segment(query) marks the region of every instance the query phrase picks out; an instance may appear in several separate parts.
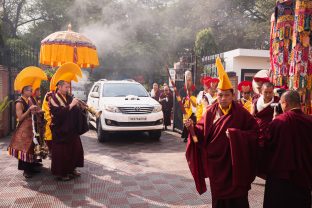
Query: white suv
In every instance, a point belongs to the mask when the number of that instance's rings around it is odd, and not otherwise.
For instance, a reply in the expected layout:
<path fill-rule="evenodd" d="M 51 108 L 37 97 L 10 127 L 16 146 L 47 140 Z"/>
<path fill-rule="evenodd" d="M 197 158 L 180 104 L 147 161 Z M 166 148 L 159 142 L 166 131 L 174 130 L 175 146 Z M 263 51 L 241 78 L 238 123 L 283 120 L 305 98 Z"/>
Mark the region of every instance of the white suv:
<path fill-rule="evenodd" d="M 87 104 L 91 107 L 95 108 L 98 111 L 102 111 L 100 118 L 96 118 L 90 114 L 88 116 L 90 124 L 97 129 L 97 134 L 99 142 L 103 142 L 108 139 L 109 133 L 123 131 L 148 131 L 151 138 L 159 139 L 161 135 L 161 131 L 163 127 L 163 114 L 161 105 L 151 97 L 142 85 L 132 80 L 112 81 L 102 79 L 94 83 L 89 93 Z"/>

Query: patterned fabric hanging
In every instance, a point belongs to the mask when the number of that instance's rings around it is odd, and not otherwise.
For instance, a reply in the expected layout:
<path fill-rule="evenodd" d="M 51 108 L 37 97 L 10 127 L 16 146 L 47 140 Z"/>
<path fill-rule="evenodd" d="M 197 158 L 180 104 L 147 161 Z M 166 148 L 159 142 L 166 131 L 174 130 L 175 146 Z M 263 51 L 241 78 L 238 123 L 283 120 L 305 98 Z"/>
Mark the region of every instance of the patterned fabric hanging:
<path fill-rule="evenodd" d="M 289 58 L 292 51 L 292 44 L 294 24 L 294 7 L 295 5 L 293 0 L 279 0 L 276 5 L 275 12 L 272 16 L 271 21 L 271 45 L 270 49 L 271 59 L 271 78 L 273 83 L 278 86 L 282 86 L 287 85 L 288 79 L 285 79 L 285 77 L 288 77 L 290 65 Z"/>
<path fill-rule="evenodd" d="M 293 50 L 291 58 L 290 72 L 289 75 L 291 79 L 289 80 L 293 80 L 293 88 L 295 89 L 302 88 L 311 89 L 312 67 L 312 50 L 310 42 L 311 42 L 311 32 L 312 26 L 311 28 L 312 20 L 311 22 L 312 6 L 312 1 L 308 0 L 296 0 L 295 15 L 293 46 Z"/>

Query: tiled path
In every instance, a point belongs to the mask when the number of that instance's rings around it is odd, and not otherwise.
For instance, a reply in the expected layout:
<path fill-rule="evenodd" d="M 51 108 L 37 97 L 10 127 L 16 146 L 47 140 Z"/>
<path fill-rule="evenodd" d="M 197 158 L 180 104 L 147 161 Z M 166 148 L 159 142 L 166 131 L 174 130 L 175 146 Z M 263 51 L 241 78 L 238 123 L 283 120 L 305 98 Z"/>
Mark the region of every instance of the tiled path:
<path fill-rule="evenodd" d="M 184 156 L 185 150 L 185 144 L 179 139 L 177 134 L 170 132 L 164 132 L 160 141 L 153 141 L 143 134 L 123 134 L 114 136 L 108 143 L 97 143 L 95 131 L 89 131 L 82 138 L 85 155 L 85 167 L 81 169 L 82 176 L 71 181 L 67 182 L 56 181 L 49 171 L 50 165 L 50 160 L 45 160 L 42 172 L 31 179 L 25 180 L 21 172 L 17 170 L 17 160 L 7 155 L 6 148 L 10 138 L 0 139 L 0 207 L 40 207 L 44 208 L 53 207 L 120 207 L 125 208 L 132 207 L 136 208 L 151 207 L 174 207 L 178 208 L 187 207 L 211 207 L 211 200 L 209 191 L 201 196 L 197 193 Z M 254 183 L 249 194 L 251 208 L 262 208 L 264 182 L 258 178 Z"/>

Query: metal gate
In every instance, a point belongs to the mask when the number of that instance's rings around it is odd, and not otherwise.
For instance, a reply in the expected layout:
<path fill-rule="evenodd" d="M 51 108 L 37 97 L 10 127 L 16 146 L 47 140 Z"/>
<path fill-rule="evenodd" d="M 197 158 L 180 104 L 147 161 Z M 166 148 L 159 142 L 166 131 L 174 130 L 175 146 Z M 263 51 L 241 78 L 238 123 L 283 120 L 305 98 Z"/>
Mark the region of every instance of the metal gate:
<path fill-rule="evenodd" d="M 10 100 L 16 100 L 17 96 L 14 92 L 13 84 L 16 76 L 22 69 L 28 66 L 38 66 L 39 60 L 39 46 L 32 46 L 20 40 L 12 40 L 0 48 L 0 64 L 3 68 L 7 69 L 9 75 L 8 78 L 8 87 L 9 91 L 8 95 Z M 14 130 L 16 121 L 15 122 L 15 117 L 14 108 L 13 104 L 10 104 L 9 109 L 9 113 L 10 131 Z"/>

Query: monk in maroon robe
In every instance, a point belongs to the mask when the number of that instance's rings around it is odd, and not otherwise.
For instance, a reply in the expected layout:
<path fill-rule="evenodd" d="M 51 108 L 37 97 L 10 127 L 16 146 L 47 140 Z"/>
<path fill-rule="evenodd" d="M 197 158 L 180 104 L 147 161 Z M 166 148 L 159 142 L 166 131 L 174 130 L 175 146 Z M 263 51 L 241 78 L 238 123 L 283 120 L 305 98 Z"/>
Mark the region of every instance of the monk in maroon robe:
<path fill-rule="evenodd" d="M 268 129 L 269 125 L 273 118 L 274 110 L 274 104 L 278 104 L 279 98 L 280 97 L 274 96 L 274 86 L 271 82 L 266 82 L 262 84 L 261 91 L 261 95 L 258 99 L 257 98 L 253 104 L 252 108 L 251 113 L 255 118 L 259 126 L 259 138 L 258 143 L 259 141 L 258 158 L 258 166 L 257 175 L 262 178 L 265 178 L 264 170 L 266 169 L 266 162 L 263 146 L 264 146 L 264 142 L 268 135 Z"/>
<path fill-rule="evenodd" d="M 165 86 L 164 88 L 164 92 L 160 95 L 159 102 L 161 103 L 162 107 L 162 109 L 164 117 L 164 126 L 165 130 L 167 130 L 167 126 L 170 126 L 171 124 L 171 114 L 173 106 L 173 96 L 168 86 Z"/>
<path fill-rule="evenodd" d="M 257 100 L 261 95 L 261 93 L 262 85 L 267 82 L 271 82 L 270 81 L 269 77 L 254 77 L 253 80 L 254 85 L 255 83 L 255 88 L 256 88 L 253 95 L 252 99 L 252 103 L 255 103 Z"/>
<path fill-rule="evenodd" d="M 251 188 L 251 184 L 255 177 L 256 171 L 257 135 L 258 130 L 258 126 L 256 121 L 250 113 L 240 105 L 233 101 L 234 97 L 233 93 L 233 89 L 223 90 L 219 88 L 217 94 L 217 100 L 218 102 L 208 107 L 207 112 L 194 128 L 199 141 L 198 143 L 194 143 L 190 137 L 188 140 L 186 155 L 187 161 L 195 182 L 196 188 L 200 195 L 206 191 L 205 178 L 209 178 L 211 190 L 213 208 L 249 208 L 248 196 L 248 192 Z M 189 119 L 185 124 L 187 127 L 194 124 Z"/>
<path fill-rule="evenodd" d="M 266 136 L 269 123 L 273 120 L 274 109 L 273 105 L 278 103 L 279 99 L 277 96 L 274 96 L 274 85 L 271 83 L 267 82 L 262 85 L 261 92 L 261 96 L 254 102 L 252 110 L 252 114 L 255 118 L 256 119 L 260 129 L 260 134 L 259 136 L 261 143 Z"/>
<path fill-rule="evenodd" d="M 265 188 L 264 204 L 264 208 L 275 208 L 279 207 L 286 208 L 311 208 L 312 174 L 312 138 L 311 134 L 312 124 L 312 116 L 304 114 L 301 109 L 299 92 L 294 91 L 288 91 L 282 95 L 280 103 L 284 113 L 276 117 L 269 126 L 270 138 L 266 140 L 265 147 L 268 158 L 266 172 L 267 176 Z"/>
<path fill-rule="evenodd" d="M 83 167 L 84 163 L 84 157 L 82 144 L 80 139 L 80 135 L 84 133 L 88 130 L 87 123 L 81 109 L 77 106 L 78 100 L 72 97 L 67 94 L 70 88 L 70 84 L 62 80 L 57 83 L 57 93 L 52 94 L 49 105 L 52 119 L 51 125 L 52 137 L 52 161 L 51 168 L 52 174 L 58 176 L 61 180 L 65 181 L 69 180 L 74 176 L 80 176 L 80 173 L 75 169 L 78 167 Z"/>
<path fill-rule="evenodd" d="M 18 170 L 24 170 L 23 176 L 26 178 L 32 178 L 33 174 L 39 172 L 35 168 L 34 162 L 35 162 L 34 148 L 33 137 L 34 137 L 32 129 L 32 119 L 31 114 L 33 114 L 38 107 L 34 105 L 30 105 L 29 100 L 30 95 L 31 97 L 32 91 L 32 87 L 30 86 L 23 87 L 21 96 L 15 102 L 16 111 L 16 115 L 18 123 L 15 131 L 12 137 L 11 142 L 8 148 L 9 155 L 16 157 L 18 160 Z"/>

